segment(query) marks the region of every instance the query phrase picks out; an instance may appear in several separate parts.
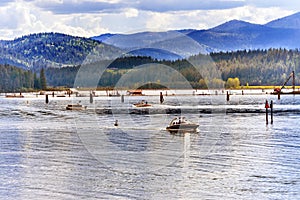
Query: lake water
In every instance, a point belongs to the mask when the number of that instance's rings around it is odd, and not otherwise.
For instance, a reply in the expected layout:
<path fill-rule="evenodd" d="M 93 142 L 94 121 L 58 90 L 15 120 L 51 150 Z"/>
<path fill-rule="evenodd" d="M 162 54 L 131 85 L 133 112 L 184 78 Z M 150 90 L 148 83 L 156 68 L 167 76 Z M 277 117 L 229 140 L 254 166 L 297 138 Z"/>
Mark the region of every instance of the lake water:
<path fill-rule="evenodd" d="M 121 103 L 121 98 L 101 96 L 94 98 L 91 105 L 89 97 L 49 97 L 50 103 L 46 104 L 43 96 L 17 99 L 0 97 L 0 199 L 300 199 L 300 133 L 299 129 L 300 109 L 300 96 L 285 95 L 278 101 L 276 95 L 232 95 L 229 102 L 225 101 L 225 95 L 199 95 L 165 96 L 163 105 L 159 103 L 159 96 L 125 96 L 125 102 Z M 199 125 L 199 133 L 171 134 L 165 130 L 169 122 L 181 114 Z M 274 102 L 274 123 L 266 125 L 264 103 L 266 99 Z M 84 111 L 66 111 L 66 104 L 78 102 L 89 107 Z M 131 104 L 145 98 L 153 107 L 146 109 L 134 109 Z M 118 120 L 118 127 L 114 126 L 114 121 Z"/>

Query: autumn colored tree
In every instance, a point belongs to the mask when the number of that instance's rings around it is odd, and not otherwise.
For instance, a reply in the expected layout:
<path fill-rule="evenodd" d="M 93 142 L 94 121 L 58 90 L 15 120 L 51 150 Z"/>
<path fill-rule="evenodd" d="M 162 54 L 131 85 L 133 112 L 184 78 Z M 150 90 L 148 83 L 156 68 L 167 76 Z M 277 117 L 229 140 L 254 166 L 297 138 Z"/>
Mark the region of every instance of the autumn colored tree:
<path fill-rule="evenodd" d="M 228 78 L 226 82 L 226 88 L 229 88 L 236 89 L 240 87 L 240 82 L 239 78 L 235 77 L 236 78 Z"/>

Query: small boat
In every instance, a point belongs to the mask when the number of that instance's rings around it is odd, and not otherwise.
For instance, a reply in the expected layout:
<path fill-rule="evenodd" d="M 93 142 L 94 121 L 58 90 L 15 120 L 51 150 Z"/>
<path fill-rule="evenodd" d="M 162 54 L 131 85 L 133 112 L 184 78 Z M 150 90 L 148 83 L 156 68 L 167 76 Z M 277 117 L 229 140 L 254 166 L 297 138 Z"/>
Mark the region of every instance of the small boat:
<path fill-rule="evenodd" d="M 143 96 L 142 90 L 138 89 L 136 90 L 131 90 L 127 91 L 127 94 L 133 96 Z"/>
<path fill-rule="evenodd" d="M 113 91 L 109 93 L 108 92 L 108 96 L 113 97 L 118 97 L 122 95 L 117 91 Z"/>
<path fill-rule="evenodd" d="M 57 97 L 67 97 L 63 94 L 59 94 L 61 95 L 57 95 Z"/>
<path fill-rule="evenodd" d="M 86 106 L 84 106 L 80 104 L 70 104 L 66 106 L 66 109 L 69 110 L 84 110 L 88 107 Z"/>
<path fill-rule="evenodd" d="M 21 93 L 20 95 L 14 94 L 10 94 L 6 95 L 6 98 L 24 98 L 24 97 Z"/>
<path fill-rule="evenodd" d="M 138 107 L 148 107 L 153 105 L 149 104 L 148 103 L 148 102 L 144 100 L 141 101 L 137 103 L 134 103 L 133 106 Z"/>
<path fill-rule="evenodd" d="M 173 132 L 185 131 L 192 132 L 197 132 L 197 127 L 198 129 L 199 125 L 191 122 L 189 121 L 184 117 L 175 117 L 166 128 L 168 131 Z"/>

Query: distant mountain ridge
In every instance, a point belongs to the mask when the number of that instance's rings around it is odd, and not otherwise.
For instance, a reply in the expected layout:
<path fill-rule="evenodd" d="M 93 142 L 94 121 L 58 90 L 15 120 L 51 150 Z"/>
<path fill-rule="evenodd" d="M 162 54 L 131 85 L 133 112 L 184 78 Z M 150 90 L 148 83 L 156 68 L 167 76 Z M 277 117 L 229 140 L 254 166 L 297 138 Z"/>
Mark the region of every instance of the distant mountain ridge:
<path fill-rule="evenodd" d="M 127 55 L 146 56 L 161 60 L 173 60 L 185 58 L 201 53 L 209 53 L 211 52 L 262 49 L 277 48 L 296 49 L 300 49 L 300 12 L 295 14 L 278 19 L 262 25 L 238 20 L 232 20 L 206 30 L 185 29 L 162 32 L 141 32 L 130 34 L 114 34 L 108 33 L 90 38 L 76 37 L 60 33 L 44 33 L 32 34 L 8 41 L 0 40 L 0 64 L 8 64 L 27 69 L 35 69 L 51 67 L 61 67 L 79 65 L 84 62 L 89 54 L 97 49 L 98 59 L 114 59 L 119 55 Z"/>
<path fill-rule="evenodd" d="M 300 12 L 294 14 L 278 19 L 274 20 L 265 24 L 265 26 L 274 28 L 278 28 L 295 29 L 300 29 Z"/>
<path fill-rule="evenodd" d="M 249 49 L 257 49 L 280 48 L 294 49 L 300 47 L 300 40 L 297 39 L 300 35 L 300 13 L 298 13 L 279 19 L 275 20 L 263 25 L 259 24 L 253 24 L 248 22 L 237 20 L 233 20 L 229 21 L 210 29 L 204 30 L 197 30 L 189 29 L 173 31 L 179 34 L 182 34 L 182 37 L 188 37 L 198 43 L 202 48 L 198 52 L 202 52 L 231 51 Z M 116 34 L 108 36 L 107 34 L 102 35 L 92 38 L 117 47 L 130 49 L 143 47 L 149 45 L 149 42 L 159 38 L 159 42 L 161 46 L 165 46 L 164 44 L 165 40 L 171 40 L 165 36 L 167 33 L 172 31 L 166 32 L 145 32 L 125 35 L 123 34 Z M 185 55 L 193 55 L 197 53 L 193 50 L 187 50 Z M 173 38 L 174 43 L 178 43 L 177 38 Z M 184 48 L 184 44 L 179 48 Z"/>

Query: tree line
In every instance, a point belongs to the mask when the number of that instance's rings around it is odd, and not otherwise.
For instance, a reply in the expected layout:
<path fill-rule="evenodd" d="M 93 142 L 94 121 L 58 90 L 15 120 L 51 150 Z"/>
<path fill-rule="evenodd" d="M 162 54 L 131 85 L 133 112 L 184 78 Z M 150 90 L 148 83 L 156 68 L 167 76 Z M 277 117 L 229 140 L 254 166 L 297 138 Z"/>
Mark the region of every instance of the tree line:
<path fill-rule="evenodd" d="M 170 61 L 153 59 L 150 57 L 137 56 L 123 57 L 113 60 L 100 61 L 89 65 L 80 65 L 58 68 L 50 67 L 43 69 L 38 73 L 7 65 L 0 65 L 0 91 L 13 91 L 35 89 L 45 89 L 49 86 L 54 87 L 62 86 L 69 87 L 73 87 L 76 80 L 80 79 L 84 79 L 86 84 L 81 87 L 98 87 L 103 88 L 114 87 L 126 79 L 122 86 L 130 88 L 135 88 L 139 87 L 148 88 L 162 88 L 172 82 L 173 86 L 179 88 L 184 88 L 187 81 L 191 87 L 200 89 L 211 88 L 235 88 L 241 85 L 282 85 L 287 79 L 292 71 L 295 71 L 296 80 L 296 84 L 300 85 L 300 53 L 298 49 L 293 50 L 281 49 L 270 49 L 266 50 L 247 50 L 231 52 L 223 52 L 211 53 L 206 55 L 200 54 L 184 59 Z M 159 69 L 164 69 L 163 73 Z"/>
<path fill-rule="evenodd" d="M 45 70 L 43 69 L 37 74 L 38 73 L 32 71 L 26 70 L 16 67 L 5 64 L 6 65 L 0 65 L 0 92 L 21 92 L 35 90 L 45 90 L 47 87 L 47 83 L 46 79 Z"/>

